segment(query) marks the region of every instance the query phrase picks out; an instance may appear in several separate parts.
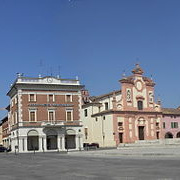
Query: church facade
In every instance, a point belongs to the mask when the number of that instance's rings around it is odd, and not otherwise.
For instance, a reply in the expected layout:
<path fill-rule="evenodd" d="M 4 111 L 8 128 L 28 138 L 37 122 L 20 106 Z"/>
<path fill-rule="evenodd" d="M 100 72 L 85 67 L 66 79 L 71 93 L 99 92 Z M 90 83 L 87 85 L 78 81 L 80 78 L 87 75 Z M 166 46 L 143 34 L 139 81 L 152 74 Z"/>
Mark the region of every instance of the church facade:
<path fill-rule="evenodd" d="M 94 97 L 90 97 L 90 101 L 83 105 L 82 117 L 84 126 L 84 143 L 98 143 L 102 147 L 116 146 L 121 143 L 132 143 L 139 140 L 153 140 L 162 138 L 162 124 L 161 119 L 162 115 L 160 103 L 155 102 L 154 94 L 154 90 L 155 84 L 152 79 L 144 76 L 144 72 L 142 68 L 137 64 L 135 68 L 132 71 L 132 76 L 124 77 L 119 81 L 121 85 L 121 89 L 104 95 Z"/>

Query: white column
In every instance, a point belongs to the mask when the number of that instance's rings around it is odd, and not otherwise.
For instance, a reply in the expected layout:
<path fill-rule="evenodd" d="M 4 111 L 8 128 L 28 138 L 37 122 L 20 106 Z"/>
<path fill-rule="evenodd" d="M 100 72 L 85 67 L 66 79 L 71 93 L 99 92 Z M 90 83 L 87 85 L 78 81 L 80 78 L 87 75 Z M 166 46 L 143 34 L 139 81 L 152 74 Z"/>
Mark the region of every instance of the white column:
<path fill-rule="evenodd" d="M 65 151 L 65 135 L 63 134 L 62 133 L 59 137 L 59 147 L 61 148 L 58 148 L 62 151 Z"/>
<path fill-rule="evenodd" d="M 42 146 L 43 144 L 43 136 L 39 136 L 39 151 L 42 152 L 43 150 Z"/>
<path fill-rule="evenodd" d="M 58 133 L 57 140 L 57 149 L 60 150 L 61 150 L 61 146 L 60 139 L 61 135 L 59 134 Z"/>
<path fill-rule="evenodd" d="M 80 145 L 82 151 L 83 149 L 83 134 L 81 134 L 80 137 Z"/>
<path fill-rule="evenodd" d="M 76 143 L 76 149 L 79 150 L 83 150 L 83 135 L 82 134 L 78 134 L 77 136 L 76 134 L 76 140 L 77 138 Z"/>
<path fill-rule="evenodd" d="M 15 138 L 12 138 L 11 141 L 11 146 L 12 152 L 15 152 Z"/>
<path fill-rule="evenodd" d="M 27 152 L 28 151 L 27 146 L 28 142 L 27 144 L 27 137 L 28 136 L 24 137 L 24 152 Z"/>
<path fill-rule="evenodd" d="M 79 147 L 80 143 L 80 136 L 76 134 L 75 140 L 76 146 L 76 150 L 80 150 L 80 145 Z"/>
<path fill-rule="evenodd" d="M 43 141 L 44 151 L 47 151 L 47 145 L 46 136 L 43 136 Z"/>

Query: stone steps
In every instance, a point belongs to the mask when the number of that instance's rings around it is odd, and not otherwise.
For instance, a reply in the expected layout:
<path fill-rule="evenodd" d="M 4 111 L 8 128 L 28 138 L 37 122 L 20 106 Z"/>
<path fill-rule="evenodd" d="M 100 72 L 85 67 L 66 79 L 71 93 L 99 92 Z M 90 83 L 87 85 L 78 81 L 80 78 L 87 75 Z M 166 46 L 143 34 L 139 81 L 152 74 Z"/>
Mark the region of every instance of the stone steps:
<path fill-rule="evenodd" d="M 172 139 L 168 139 L 154 140 L 145 140 L 137 141 L 134 143 L 122 143 L 118 145 L 118 150 L 119 148 L 128 147 L 153 147 L 158 146 L 156 147 L 162 146 L 175 145 L 179 146 L 177 145 L 180 145 L 180 138 L 176 138 Z"/>

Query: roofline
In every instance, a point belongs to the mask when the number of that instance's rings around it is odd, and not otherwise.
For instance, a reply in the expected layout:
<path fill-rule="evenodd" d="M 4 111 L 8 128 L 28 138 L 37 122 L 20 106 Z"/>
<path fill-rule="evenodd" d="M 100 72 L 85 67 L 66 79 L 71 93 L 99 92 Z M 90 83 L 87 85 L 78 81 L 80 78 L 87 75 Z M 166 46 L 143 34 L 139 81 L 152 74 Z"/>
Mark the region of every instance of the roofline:
<path fill-rule="evenodd" d="M 86 86 L 84 85 L 72 85 L 58 84 L 30 84 L 23 83 L 19 84 L 14 84 L 7 93 L 6 95 L 9 96 L 11 95 L 9 95 L 10 93 L 10 92 L 14 89 L 12 88 L 17 89 L 17 85 L 18 86 L 24 85 L 29 86 L 35 85 L 40 86 L 49 86 L 47 85 L 51 86 L 55 86 L 58 87 L 56 86 L 67 87 L 79 87 L 77 88 L 82 89 Z"/>
<path fill-rule="evenodd" d="M 108 114 L 112 114 L 110 113 L 115 114 L 115 113 L 120 114 L 128 114 L 126 113 L 131 114 L 140 114 L 138 113 L 143 114 L 149 114 L 162 115 L 162 112 L 159 112 L 153 111 L 154 112 L 150 111 L 126 111 L 116 110 L 110 109 L 112 110 L 103 111 L 99 113 L 94 114 L 90 117 L 92 117 Z"/>
<path fill-rule="evenodd" d="M 96 106 L 101 105 L 103 104 L 101 103 L 96 102 L 98 103 L 94 102 L 93 102 L 91 103 L 84 104 L 83 103 L 82 108 L 85 108 L 92 105 L 98 105 Z"/>
<path fill-rule="evenodd" d="M 94 97 L 95 100 L 99 99 L 110 96 L 113 96 L 113 93 L 117 94 L 123 92 L 120 90 L 115 90 L 117 91 L 113 91 L 109 93 L 98 96 L 91 96 Z M 91 98 L 91 97 L 90 96 L 90 98 Z"/>

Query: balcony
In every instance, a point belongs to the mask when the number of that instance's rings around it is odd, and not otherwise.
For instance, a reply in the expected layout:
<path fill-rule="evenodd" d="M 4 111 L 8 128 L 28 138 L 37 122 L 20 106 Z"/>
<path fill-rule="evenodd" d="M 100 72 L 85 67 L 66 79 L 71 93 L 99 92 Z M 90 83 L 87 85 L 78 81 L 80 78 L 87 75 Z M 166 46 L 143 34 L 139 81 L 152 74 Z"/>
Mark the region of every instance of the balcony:
<path fill-rule="evenodd" d="M 41 126 L 46 127 L 52 127 L 56 126 L 56 127 L 60 126 L 64 126 L 64 121 L 60 121 L 56 120 L 58 121 L 43 121 L 41 124 Z"/>
<path fill-rule="evenodd" d="M 70 126 L 82 126 L 82 121 L 67 121 L 58 120 L 54 121 L 43 121 L 41 124 L 41 126 L 46 127 L 55 127 Z"/>

